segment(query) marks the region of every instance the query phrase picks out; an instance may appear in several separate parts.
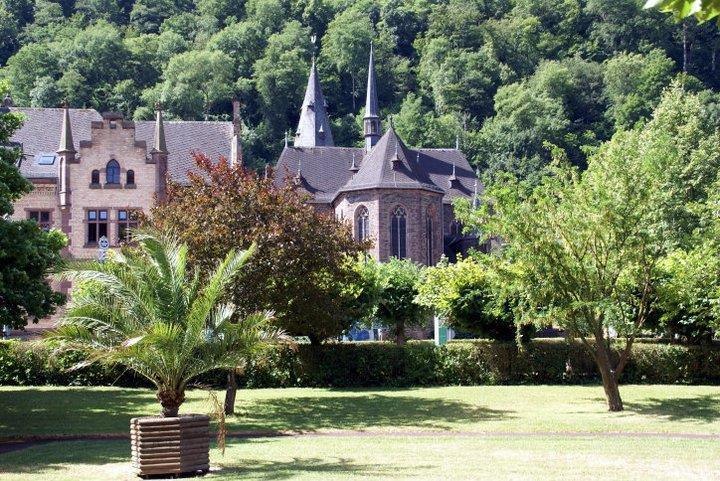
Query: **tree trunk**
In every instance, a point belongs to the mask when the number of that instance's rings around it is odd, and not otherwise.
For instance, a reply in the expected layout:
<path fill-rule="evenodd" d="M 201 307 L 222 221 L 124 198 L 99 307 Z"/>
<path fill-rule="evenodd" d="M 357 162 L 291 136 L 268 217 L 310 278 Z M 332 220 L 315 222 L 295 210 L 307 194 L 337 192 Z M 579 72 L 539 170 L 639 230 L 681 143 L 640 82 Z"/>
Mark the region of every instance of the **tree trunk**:
<path fill-rule="evenodd" d="M 237 381 L 236 376 L 234 370 L 228 372 L 227 380 L 227 384 L 225 397 L 224 404 L 224 409 L 225 415 L 234 415 L 234 409 L 235 405 L 237 390 Z"/>
<path fill-rule="evenodd" d="M 176 390 L 159 390 L 156 395 L 162 407 L 161 415 L 164 417 L 177 417 L 180 405 L 184 402 L 185 398 L 184 391 Z"/>
<path fill-rule="evenodd" d="M 396 344 L 400 346 L 404 345 L 405 343 L 405 331 L 404 322 L 400 322 L 396 325 L 395 332 L 395 336 Z"/>
<path fill-rule="evenodd" d="M 624 410 L 623 404 L 619 390 L 618 380 L 612 367 L 612 362 L 609 349 L 606 345 L 603 339 L 596 339 L 596 360 L 601 376 L 609 410 L 613 412 L 618 412 Z"/>

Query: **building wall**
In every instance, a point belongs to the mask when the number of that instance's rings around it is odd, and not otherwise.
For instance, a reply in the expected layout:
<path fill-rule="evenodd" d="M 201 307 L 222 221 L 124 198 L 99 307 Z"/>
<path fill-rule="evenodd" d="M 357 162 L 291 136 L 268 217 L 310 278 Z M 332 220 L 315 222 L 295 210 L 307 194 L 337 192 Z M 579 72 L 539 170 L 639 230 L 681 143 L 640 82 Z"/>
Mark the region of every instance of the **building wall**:
<path fill-rule="evenodd" d="M 391 220 L 396 208 L 400 205 L 406 212 L 406 243 L 407 257 L 422 264 L 436 264 L 443 252 L 444 235 L 443 237 L 444 215 L 441 194 L 422 190 L 375 190 L 344 193 L 335 202 L 336 216 L 352 223 L 353 233 L 357 239 L 358 235 L 355 219 L 357 210 L 363 206 L 368 209 L 370 238 L 375 242 L 369 252 L 376 260 L 387 261 L 391 256 Z M 431 232 L 432 238 L 432 249 L 431 260 L 427 256 L 428 240 L 426 224 L 428 214 L 433 219 Z"/>
<path fill-rule="evenodd" d="M 24 196 L 14 203 L 14 212 L 11 217 L 16 220 L 27 219 L 31 210 L 37 210 L 50 211 L 52 227 L 60 228 L 60 221 L 58 205 L 57 186 L 54 181 L 32 180 L 34 190 Z"/>
<path fill-rule="evenodd" d="M 94 122 L 91 131 L 91 143 L 83 143 L 78 150 L 77 163 L 69 164 L 71 181 L 71 202 L 69 223 L 70 253 L 73 257 L 82 258 L 97 257 L 98 247 L 87 243 L 87 211 L 94 209 L 107 209 L 109 218 L 108 223 L 108 236 L 111 246 L 119 246 L 118 227 L 118 210 L 140 209 L 147 212 L 154 202 L 155 178 L 155 165 L 146 161 L 146 147 L 144 143 L 136 143 L 134 123 L 106 118 L 101 122 Z M 120 184 L 106 184 L 106 165 L 112 158 L 120 164 Z M 91 174 L 93 170 L 100 170 L 100 185 L 91 185 Z M 127 185 L 127 172 L 131 168 L 135 173 L 135 186 Z"/>

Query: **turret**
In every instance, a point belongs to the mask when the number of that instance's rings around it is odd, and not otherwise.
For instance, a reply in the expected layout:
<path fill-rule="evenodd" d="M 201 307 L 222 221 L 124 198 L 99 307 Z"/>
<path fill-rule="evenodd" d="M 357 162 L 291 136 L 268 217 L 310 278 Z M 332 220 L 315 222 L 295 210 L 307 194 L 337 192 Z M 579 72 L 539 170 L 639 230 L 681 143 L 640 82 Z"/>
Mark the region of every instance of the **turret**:
<path fill-rule="evenodd" d="M 151 162 L 155 164 L 155 190 L 158 202 L 162 202 L 166 199 L 167 181 L 168 159 L 168 151 L 166 143 L 162 110 L 162 105 L 158 102 L 155 106 L 156 110 L 156 116 L 154 140 L 154 145 L 150 152 L 151 158 Z"/>
<path fill-rule="evenodd" d="M 301 147 L 334 146 L 333 136 L 330 127 L 330 123 L 327 111 L 327 105 L 321 87 L 315 60 L 313 57 L 312 64 L 304 99 L 301 109 L 300 117 L 293 146 Z"/>
<path fill-rule="evenodd" d="M 59 146 L 57 152 L 59 157 L 58 168 L 58 182 L 59 204 L 62 210 L 67 209 L 71 204 L 70 170 L 68 164 L 76 163 L 76 156 L 77 152 L 74 147 L 71 122 L 69 108 L 67 102 L 63 103 L 63 119 Z"/>

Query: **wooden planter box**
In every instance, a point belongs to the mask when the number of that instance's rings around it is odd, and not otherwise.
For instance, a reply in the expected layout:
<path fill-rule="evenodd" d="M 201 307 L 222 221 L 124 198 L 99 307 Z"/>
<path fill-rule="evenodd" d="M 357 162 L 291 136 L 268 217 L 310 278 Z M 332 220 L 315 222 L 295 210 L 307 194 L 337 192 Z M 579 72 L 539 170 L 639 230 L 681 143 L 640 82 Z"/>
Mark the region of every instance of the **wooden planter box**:
<path fill-rule="evenodd" d="M 173 475 L 182 474 L 205 473 L 209 470 L 209 416 L 203 415 L 186 415 L 172 418 L 152 417 L 132 418 L 130 424 L 132 455 L 132 463 L 138 476 Z"/>

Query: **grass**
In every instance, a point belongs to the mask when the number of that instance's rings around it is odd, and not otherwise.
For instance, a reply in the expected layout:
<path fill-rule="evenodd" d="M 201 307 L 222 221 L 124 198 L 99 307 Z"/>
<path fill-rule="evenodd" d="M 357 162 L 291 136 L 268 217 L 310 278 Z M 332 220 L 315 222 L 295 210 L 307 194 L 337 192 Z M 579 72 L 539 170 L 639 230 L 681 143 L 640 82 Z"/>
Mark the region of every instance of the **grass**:
<path fill-rule="evenodd" d="M 228 419 L 230 430 L 267 430 L 309 432 L 328 430 L 364 430 L 373 432 L 426 429 L 493 432 L 628 432 L 699 433 L 720 434 L 720 388 L 710 386 L 639 385 L 621 387 L 627 410 L 621 413 L 607 413 L 602 388 L 594 386 L 493 386 L 382 390 L 270 389 L 240 391 L 238 396 L 237 415 Z M 158 406 L 150 390 L 110 388 L 0 387 L 0 437 L 53 434 L 126 433 L 131 417 L 158 413 Z M 181 412 L 210 412 L 208 394 L 203 391 L 190 391 Z"/>
<path fill-rule="evenodd" d="M 720 435 L 720 388 L 708 386 L 622 386 L 622 393 L 628 410 L 622 413 L 607 413 L 600 386 L 495 386 L 367 390 L 300 389 L 240 391 L 237 416 L 229 418 L 230 430 L 272 430 L 308 433 L 312 435 L 230 440 L 225 456 L 212 449 L 213 466 L 218 467 L 207 479 L 232 480 L 362 480 L 367 479 L 508 480 L 695 480 L 720 479 L 717 439 L 681 437 L 688 434 Z M 51 434 L 126 433 L 130 417 L 158 412 L 153 393 L 146 390 L 102 388 L 1 387 L 0 392 L 0 437 Z M 0 454 L 0 478 L 4 481 L 78 481 L 96 479 L 137 480 L 129 470 L 129 441 L 76 441 L 39 444 L 24 450 Z M 206 392 L 191 391 L 183 412 L 207 412 L 210 406 Z"/>
<path fill-rule="evenodd" d="M 213 450 L 211 463 L 218 469 L 206 479 L 231 480 L 405 480 L 414 479 L 431 480 L 554 481 L 559 479 L 585 481 L 600 480 L 627 481 L 650 480 L 656 481 L 720 479 L 720 464 L 717 460 L 717 441 L 691 441 L 672 439 L 602 439 L 589 437 L 566 439 L 555 437 L 493 437 L 483 438 L 458 436 L 450 438 L 364 437 L 306 437 L 258 439 L 231 442 L 223 458 L 217 450 Z M 7 467 L 6 474 L 0 476 L 5 481 L 72 481 L 106 479 L 129 481 L 136 479 L 126 461 L 130 451 L 126 441 L 74 442 L 63 444 L 63 450 L 51 443 L 0 456 L 0 474 Z"/>

